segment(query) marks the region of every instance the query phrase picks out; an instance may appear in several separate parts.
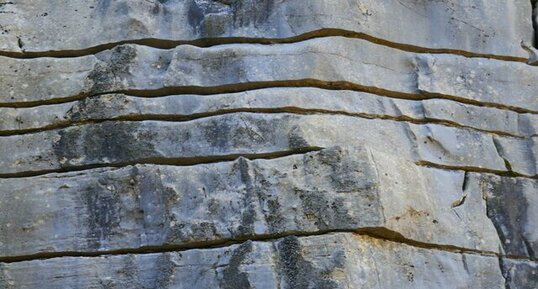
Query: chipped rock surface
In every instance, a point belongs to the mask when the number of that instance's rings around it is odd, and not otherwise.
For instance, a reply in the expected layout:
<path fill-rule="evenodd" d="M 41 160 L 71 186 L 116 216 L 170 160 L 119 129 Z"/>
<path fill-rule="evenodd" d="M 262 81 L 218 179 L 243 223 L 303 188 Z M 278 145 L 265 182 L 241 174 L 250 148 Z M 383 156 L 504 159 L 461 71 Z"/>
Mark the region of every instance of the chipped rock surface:
<path fill-rule="evenodd" d="M 524 0 L 140 0 L 0 1 L 0 289 L 84 288 L 199 289 L 471 288 L 538 289 L 538 52 L 535 40 L 538 24 L 536 1 Z"/>
<path fill-rule="evenodd" d="M 339 233 L 322 236 L 300 237 L 288 237 L 271 241 L 248 241 L 241 244 L 212 249 L 189 250 L 180 252 L 94 257 L 67 257 L 60 259 L 37 260 L 0 265 L 0 284 L 5 288 L 56 288 L 68 284 L 76 284 L 84 288 L 101 286 L 116 288 L 234 288 L 328 288 L 349 288 L 350 283 L 357 288 L 504 288 L 502 275 L 496 258 L 492 256 L 483 256 L 424 249 L 347 233 Z"/>
<path fill-rule="evenodd" d="M 419 1 L 401 0 L 378 1 L 374 0 L 351 1 L 345 0 L 314 0 L 310 1 L 292 0 L 285 1 L 261 0 L 236 1 L 232 0 L 174 0 L 162 1 L 122 0 L 117 1 L 77 0 L 66 3 L 56 0 L 38 0 L 30 2 L 10 1 L 0 5 L 1 18 L 0 51 L 14 52 L 69 51 L 86 49 L 118 42 L 143 40 L 151 44 L 170 45 L 177 42 L 211 38 L 223 38 L 278 39 L 299 37 L 304 35 L 344 34 L 352 33 L 393 43 L 398 46 L 414 46 L 517 58 L 527 58 L 528 54 L 520 45 L 521 41 L 531 42 L 533 35 L 529 12 L 531 8 L 528 0 L 512 0 L 497 2 L 482 0 Z M 63 33 L 49 33 L 60 30 Z"/>

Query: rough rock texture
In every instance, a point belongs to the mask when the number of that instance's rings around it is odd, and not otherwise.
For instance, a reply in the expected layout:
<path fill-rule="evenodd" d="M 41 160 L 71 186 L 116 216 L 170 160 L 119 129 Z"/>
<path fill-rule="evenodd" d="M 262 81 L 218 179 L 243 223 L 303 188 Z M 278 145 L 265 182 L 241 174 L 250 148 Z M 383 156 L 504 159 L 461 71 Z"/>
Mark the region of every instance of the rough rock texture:
<path fill-rule="evenodd" d="M 514 288 L 523 289 L 531 289 L 536 288 L 536 284 L 538 284 L 538 263 L 531 261 L 526 261 L 507 259 L 502 260 L 502 265 L 503 275 L 506 280 L 506 288 L 510 289 Z"/>
<path fill-rule="evenodd" d="M 37 288 L 243 289 L 426 288 L 538 289 L 538 80 L 537 19 L 528 0 L 306 0 L 71 0 L 0 1 L 0 289 Z"/>
<path fill-rule="evenodd" d="M 488 218 L 489 217 L 497 229 L 506 255 L 510 256 L 536 259 L 536 253 L 538 250 L 538 231 L 535 222 L 538 217 L 538 181 L 522 178 L 508 178 L 485 174 L 479 175 L 471 174 L 468 183 L 471 190 L 477 189 L 483 196 L 486 201 Z"/>
<path fill-rule="evenodd" d="M 7 116 L 5 122 L 0 123 L 0 134 L 6 135 L 66 126 L 76 123 L 117 119 L 122 120 L 188 120 L 213 115 L 242 111 L 291 112 L 306 114 L 320 112 L 353 115 L 368 118 L 375 118 L 407 121 L 415 123 L 442 123 L 449 126 L 465 127 L 512 136 L 538 136 L 538 115 L 529 113 L 518 113 L 513 111 L 481 106 L 465 104 L 446 99 L 406 100 L 382 97 L 374 94 L 347 90 L 327 90 L 315 88 L 268 88 L 235 93 L 208 95 L 176 95 L 154 98 L 135 97 L 122 94 L 110 94 L 91 97 L 78 101 L 44 106 L 15 108 L 0 107 L 0 114 Z"/>
<path fill-rule="evenodd" d="M 347 116 L 311 115 L 249 113 L 236 113 L 227 115 L 210 117 L 184 122 L 145 121 L 141 122 L 125 121 L 90 124 L 30 134 L 0 137 L 0 145 L 11 151 L 0 159 L 0 175 L 20 175 L 100 165 L 119 165 L 139 162 L 184 164 L 207 160 L 231 159 L 239 155 L 256 156 L 272 155 L 338 145 L 365 145 L 393 153 L 399 153 L 401 157 L 424 164 L 458 167 L 470 167 L 495 171 L 507 171 L 504 161 L 499 155 L 492 136 L 474 131 L 433 124 L 416 125 L 388 120 L 366 119 Z M 535 171 L 519 170 L 515 166 L 513 172 L 534 175 Z M 28 149 L 36 143 L 41 144 L 38 150 Z M 521 139 L 510 139 L 511 143 L 526 142 Z M 518 156 L 507 155 L 507 160 Z"/>
<path fill-rule="evenodd" d="M 347 150 L 337 147 L 301 155 L 296 155 L 270 160 L 249 161 L 243 158 L 230 162 L 181 167 L 145 165 L 115 169 L 101 169 L 80 173 L 57 174 L 30 178 L 3 180 L 0 184 L 9 194 L 1 195 L 0 212 L 2 217 L 14 216 L 25 208 L 33 208 L 18 219 L 11 219 L 1 230 L 6 233 L 0 240 L 0 252 L 5 256 L 29 255 L 44 252 L 114 250 L 152 246 L 172 245 L 189 246 L 193 244 L 220 242 L 224 240 L 297 233 L 318 233 L 337 230 L 386 232 L 393 231 L 403 237 L 424 243 L 432 243 L 485 251 L 497 251 L 500 242 L 494 228 L 486 215 L 486 205 L 479 190 L 463 192 L 464 172 L 458 171 L 450 172 L 432 168 L 418 167 L 412 163 L 400 161 L 391 156 L 362 149 Z M 464 194 L 467 198 L 466 203 L 456 208 L 451 205 L 461 199 Z M 63 223 L 61 230 L 53 229 Z"/>
<path fill-rule="evenodd" d="M 497 259 L 493 256 L 482 256 L 416 248 L 401 244 L 345 233 L 309 237 L 288 237 L 268 242 L 249 241 L 242 244 L 219 248 L 154 254 L 113 256 L 87 258 L 81 257 L 70 257 L 31 261 L 0 265 L 0 284 L 5 288 L 32 288 L 46 284 L 50 288 L 61 287 L 65 284 L 75 284 L 83 288 L 274 288 L 349 288 L 350 283 L 355 288 L 504 288 L 503 280 Z"/>
<path fill-rule="evenodd" d="M 354 1 L 344 0 L 312 0 L 307 2 L 300 0 L 277 1 L 271 0 L 195 0 L 133 1 L 129 0 L 109 1 L 88 0 L 64 1 L 37 0 L 29 2 L 11 1 L 0 5 L 1 19 L 0 50 L 11 52 L 24 52 L 85 50 L 92 47 L 125 41 L 147 40 L 141 42 L 156 45 L 172 45 L 176 42 L 209 38 L 225 38 L 278 39 L 299 37 L 303 35 L 348 34 L 377 39 L 398 46 L 416 46 L 433 49 L 442 49 L 515 58 L 527 58 L 528 54 L 520 45 L 521 41 L 531 42 L 533 31 L 529 15 L 531 8 L 528 0 L 489 1 L 485 0 L 414 1 L 408 0 L 389 0 L 385 1 L 369 0 Z M 52 31 L 63 31 L 63 33 L 47 33 Z"/>
<path fill-rule="evenodd" d="M 155 95 L 182 92 L 197 92 L 212 93 L 270 86 L 318 86 L 362 89 L 394 97 L 409 98 L 446 98 L 492 106 L 508 107 L 518 110 L 538 112 L 538 103 L 535 99 L 538 88 L 538 73 L 534 67 L 522 63 L 480 58 L 470 58 L 454 55 L 438 55 L 411 53 L 361 40 L 338 37 L 326 37 L 289 44 L 268 45 L 254 44 L 232 44 L 201 48 L 189 45 L 182 45 L 170 50 L 165 50 L 137 45 L 122 45 L 93 55 L 71 58 L 55 58 L 19 59 L 0 57 L 4 64 L 0 72 L 0 88 L 5 94 L 0 101 L 4 105 L 43 103 L 75 98 L 90 94 L 126 91 L 136 95 Z M 452 67 L 458 62 L 457 71 Z"/>

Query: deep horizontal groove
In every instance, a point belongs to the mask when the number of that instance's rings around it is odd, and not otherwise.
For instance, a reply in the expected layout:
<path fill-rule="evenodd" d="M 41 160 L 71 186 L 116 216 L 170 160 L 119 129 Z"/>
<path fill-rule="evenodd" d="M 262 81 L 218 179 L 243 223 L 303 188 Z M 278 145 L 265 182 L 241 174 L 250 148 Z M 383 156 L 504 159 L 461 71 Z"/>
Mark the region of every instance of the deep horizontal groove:
<path fill-rule="evenodd" d="M 494 103 L 477 101 L 460 97 L 422 92 L 418 93 L 407 93 L 389 90 L 371 86 L 367 86 L 344 81 L 327 81 L 312 79 L 301 79 L 299 80 L 273 81 L 265 81 L 241 83 L 209 87 L 192 86 L 168 87 L 152 90 L 121 90 L 98 93 L 92 95 L 84 94 L 69 97 L 34 101 L 22 102 L 0 103 L 0 107 L 10 107 L 15 108 L 32 107 L 45 105 L 65 103 L 84 99 L 88 97 L 110 94 L 124 94 L 129 96 L 144 97 L 149 98 L 175 95 L 192 94 L 207 95 L 242 92 L 259 89 L 292 87 L 297 88 L 317 88 L 329 90 L 347 90 L 371 93 L 376 95 L 399 99 L 417 100 L 436 99 L 445 99 L 476 106 L 489 107 L 523 113 L 538 114 L 538 111 L 536 111 Z"/>
<path fill-rule="evenodd" d="M 129 44 L 134 44 L 147 46 L 162 49 L 171 49 L 181 45 L 191 45 L 201 47 L 208 47 L 226 44 L 279 44 L 294 43 L 317 38 L 328 37 L 342 37 L 366 40 L 372 43 L 408 52 L 417 53 L 442 54 L 452 54 L 466 57 L 477 58 L 487 58 L 506 61 L 511 61 L 527 63 L 528 59 L 514 56 L 506 56 L 471 52 L 462 50 L 441 48 L 427 48 L 409 44 L 398 43 L 376 37 L 363 33 L 340 29 L 326 28 L 291 37 L 285 38 L 261 38 L 239 37 L 205 38 L 187 41 L 183 40 L 172 40 L 149 38 L 130 40 L 126 40 L 94 46 L 89 48 L 76 50 L 58 50 L 35 52 L 20 52 L 0 51 L 0 56 L 26 59 L 31 58 L 48 57 L 61 58 L 85 56 L 95 54 L 105 50 L 111 49 L 118 45 Z"/>
<path fill-rule="evenodd" d="M 435 250 L 463 254 L 475 254 L 484 256 L 499 257 L 532 261 L 526 257 L 518 256 L 507 256 L 491 251 L 485 251 L 460 247 L 451 245 L 443 245 L 421 242 L 409 239 L 394 231 L 381 227 L 371 227 L 356 230 L 344 229 L 338 229 L 320 230 L 316 232 L 303 232 L 297 231 L 274 234 L 264 234 L 253 236 L 247 236 L 213 241 L 193 242 L 187 244 L 177 245 L 148 246 L 144 247 L 90 252 L 69 251 L 57 252 L 45 252 L 28 255 L 10 256 L 0 257 L 0 263 L 13 263 L 26 261 L 50 259 L 68 257 L 93 257 L 118 256 L 132 254 L 148 254 L 178 252 L 189 250 L 214 249 L 237 245 L 247 241 L 262 242 L 274 241 L 278 239 L 292 236 L 301 237 L 323 236 L 324 235 L 338 233 L 350 233 L 373 238 L 384 241 L 389 241 L 423 249 Z"/>
<path fill-rule="evenodd" d="M 119 168 L 127 166 L 148 164 L 153 165 L 163 165 L 186 166 L 208 164 L 235 160 L 240 157 L 243 157 L 251 160 L 260 159 L 272 159 L 294 155 L 303 154 L 322 150 L 324 148 L 318 147 L 301 147 L 303 148 L 289 149 L 290 150 L 262 153 L 240 154 L 236 154 L 209 156 L 201 156 L 178 158 L 148 158 L 122 162 L 112 163 L 104 163 L 75 166 L 64 168 L 36 171 L 29 171 L 13 173 L 8 173 L 0 174 L 0 178 L 8 179 L 11 178 L 21 178 L 39 176 L 55 173 L 65 173 L 83 171 L 100 168 Z"/>
<path fill-rule="evenodd" d="M 445 120 L 430 118 L 417 119 L 407 116 L 394 116 L 377 114 L 353 112 L 349 112 L 338 110 L 316 109 L 308 109 L 292 106 L 272 108 L 245 108 L 223 109 L 211 112 L 199 113 L 195 113 L 188 115 L 171 115 L 149 114 L 126 115 L 116 117 L 86 120 L 72 121 L 67 120 L 56 124 L 35 128 L 15 130 L 8 130 L 0 131 L 0 136 L 9 136 L 20 135 L 43 132 L 59 129 L 90 124 L 97 124 L 108 121 L 157 121 L 180 122 L 192 121 L 199 119 L 237 113 L 281 114 L 282 113 L 304 115 L 341 115 L 369 119 L 389 120 L 393 121 L 411 123 L 419 125 L 430 124 L 441 125 L 456 128 L 478 131 L 484 133 L 490 133 L 498 135 L 523 139 L 525 136 L 516 135 L 502 131 L 486 130 L 463 125 L 456 122 Z"/>
<path fill-rule="evenodd" d="M 511 171 L 503 171 L 477 167 L 467 166 L 459 166 L 443 165 L 430 162 L 426 161 L 418 161 L 414 164 L 421 166 L 434 168 L 446 170 L 457 170 L 469 172 L 481 173 L 485 173 L 492 174 L 504 177 L 515 177 L 533 179 L 538 179 L 538 175 L 530 176 Z"/>

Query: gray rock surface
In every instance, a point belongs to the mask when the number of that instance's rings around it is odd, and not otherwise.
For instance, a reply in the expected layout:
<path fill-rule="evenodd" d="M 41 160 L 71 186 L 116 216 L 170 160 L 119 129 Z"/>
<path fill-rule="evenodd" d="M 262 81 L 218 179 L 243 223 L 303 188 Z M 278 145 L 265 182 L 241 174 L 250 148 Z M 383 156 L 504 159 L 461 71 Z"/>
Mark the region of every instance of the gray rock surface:
<path fill-rule="evenodd" d="M 167 166 L 141 165 L 115 169 L 101 169 L 28 178 L 0 180 L 0 185 L 4 190 L 0 195 L 0 256 L 20 256 L 48 252 L 76 252 L 109 251 L 171 245 L 186 247 L 202 244 L 208 245 L 233 240 L 294 234 L 319 233 L 343 230 L 352 231 L 392 232 L 396 235 L 419 242 L 492 252 L 497 251 L 500 243 L 495 229 L 486 215 L 486 205 L 479 190 L 463 192 L 464 173 L 460 171 L 447 171 L 417 166 L 386 154 L 365 149 L 346 149 L 337 147 L 314 152 L 269 160 L 249 160 L 241 158 L 234 161 L 191 166 Z M 465 197 L 465 204 L 453 205 Z"/>
<path fill-rule="evenodd" d="M 469 189 L 475 193 L 480 192 L 486 201 L 487 207 L 487 215 L 491 219 L 497 230 L 503 246 L 504 254 L 515 257 L 536 259 L 536 252 L 538 252 L 538 228 L 536 221 L 538 218 L 538 180 L 534 179 L 501 177 L 488 174 L 471 174 L 468 181 Z"/>
<path fill-rule="evenodd" d="M 133 163 L 154 163 L 181 164 L 232 159 L 239 155 L 250 156 L 277 155 L 284 153 L 303 151 L 321 147 L 359 145 L 373 147 L 425 165 L 431 164 L 441 166 L 507 171 L 504 161 L 499 155 L 492 137 L 479 132 L 433 124 L 417 125 L 387 120 L 365 119 L 347 116 L 246 113 L 237 113 L 182 122 L 146 121 L 104 122 L 30 134 L 0 137 L 0 146 L 9 148 L 9 154 L 2 154 L 0 160 L 0 176 L 20 176 L 69 169 L 79 169 L 93 166 L 122 165 Z M 515 166 L 515 173 L 526 174 L 526 170 L 519 171 Z"/>
<path fill-rule="evenodd" d="M 174 45 L 174 41 L 186 41 L 207 38 L 236 38 L 237 42 L 244 38 L 267 39 L 291 38 L 303 35 L 346 34 L 356 35 L 410 49 L 431 48 L 499 56 L 514 59 L 526 59 L 529 55 L 520 45 L 521 41 L 532 42 L 532 27 L 529 15 L 531 8 L 529 0 L 511 0 L 496 2 L 481 0 L 448 1 L 374 0 L 314 0 L 305 2 L 300 0 L 277 1 L 269 0 L 228 1 L 198 0 L 185 1 L 181 0 L 159 1 L 125 0 L 115 1 L 79 0 L 66 2 L 55 0 L 35 0 L 30 2 L 18 1 L 9 1 L 0 6 L 1 18 L 0 50 L 12 52 L 67 51 L 78 50 L 125 41 L 141 40 L 148 45 L 166 46 Z"/>
<path fill-rule="evenodd" d="M 41 288 L 231 289 L 438 288 L 538 288 L 538 82 L 537 15 L 531 16 L 531 0 L 277 0 L 14 0 L 0 2 L 0 289 Z"/>
<path fill-rule="evenodd" d="M 288 237 L 268 242 L 247 242 L 220 248 L 137 255 L 119 255 L 88 258 L 80 257 L 69 257 L 4 264 L 0 264 L 0 285 L 4 288 L 58 288 L 70 283 L 83 288 L 255 288 L 449 288 L 505 288 L 497 259 L 493 256 L 483 256 L 424 249 L 352 234 L 339 233 L 321 236 L 301 237 Z"/>
<path fill-rule="evenodd" d="M 487 59 L 478 59 L 452 55 L 436 55 L 412 53 L 370 43 L 364 40 L 335 37 L 327 37 L 290 44 L 269 45 L 253 44 L 234 44 L 200 48 L 188 45 L 182 45 L 170 50 L 163 50 L 137 45 L 123 45 L 94 55 L 74 58 L 56 58 L 18 59 L 0 57 L 0 90 L 5 92 L 0 101 L 3 105 L 28 105 L 77 98 L 92 94 L 127 91 L 139 95 L 154 95 L 188 93 L 215 93 L 271 86 L 317 86 L 359 89 L 393 97 L 408 98 L 440 97 L 492 106 L 506 107 L 522 111 L 538 112 L 538 104 L 535 93 L 538 89 L 538 73 L 535 67 L 521 63 Z"/>
<path fill-rule="evenodd" d="M 503 259 L 502 262 L 503 275 L 506 279 L 506 289 L 535 289 L 538 285 L 538 263 L 531 261 L 520 260 L 514 259 Z"/>
<path fill-rule="evenodd" d="M 221 114 L 237 111 L 253 111 L 311 113 L 318 112 L 355 115 L 367 118 L 391 119 L 421 123 L 425 122 L 440 123 L 451 126 L 469 127 L 485 131 L 516 136 L 538 136 L 538 114 L 518 113 L 513 111 L 465 104 L 450 100 L 438 99 L 414 100 L 392 99 L 368 93 L 346 90 L 327 90 L 315 88 L 267 88 L 236 93 L 209 95 L 176 95 L 147 98 L 116 94 L 101 95 L 74 102 L 33 107 L 12 108 L 0 107 L 0 114 L 5 115 L 5 121 L 0 123 L 0 133 L 11 134 L 71 125 L 87 122 L 117 119 L 124 120 L 149 120 L 153 119 L 186 120 L 210 115 Z"/>

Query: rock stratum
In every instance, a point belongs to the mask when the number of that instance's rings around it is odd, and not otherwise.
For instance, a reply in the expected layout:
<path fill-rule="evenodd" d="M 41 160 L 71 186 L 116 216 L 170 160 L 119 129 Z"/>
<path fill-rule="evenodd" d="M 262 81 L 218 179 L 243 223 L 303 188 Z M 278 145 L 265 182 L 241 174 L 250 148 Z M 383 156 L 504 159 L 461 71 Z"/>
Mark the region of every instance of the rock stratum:
<path fill-rule="evenodd" d="M 492 1 L 342 0 L 168 0 L 14 1 L 0 2 L 0 288 L 223 288 L 249 289 L 268 288 L 478 288 L 533 289 L 538 287 L 538 75 L 536 41 L 538 7 L 527 0 Z"/>

